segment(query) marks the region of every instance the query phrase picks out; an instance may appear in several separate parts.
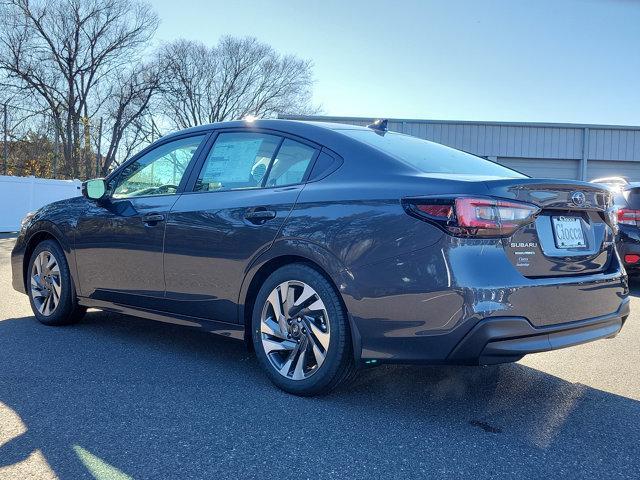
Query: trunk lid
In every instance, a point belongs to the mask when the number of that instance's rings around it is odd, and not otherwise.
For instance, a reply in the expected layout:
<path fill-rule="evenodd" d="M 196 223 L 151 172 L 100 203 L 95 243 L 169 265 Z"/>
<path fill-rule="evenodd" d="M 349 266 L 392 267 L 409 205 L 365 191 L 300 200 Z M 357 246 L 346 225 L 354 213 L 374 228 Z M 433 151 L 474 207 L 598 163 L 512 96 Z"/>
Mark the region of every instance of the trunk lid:
<path fill-rule="evenodd" d="M 525 226 L 503 241 L 506 254 L 516 269 L 526 277 L 552 277 L 590 274 L 607 270 L 615 256 L 614 234 L 609 215 L 609 210 L 612 206 L 611 194 L 606 189 L 593 184 L 577 181 L 549 179 L 527 179 L 491 180 L 484 182 L 491 196 L 504 198 L 534 204 L 542 209 L 535 222 Z"/>

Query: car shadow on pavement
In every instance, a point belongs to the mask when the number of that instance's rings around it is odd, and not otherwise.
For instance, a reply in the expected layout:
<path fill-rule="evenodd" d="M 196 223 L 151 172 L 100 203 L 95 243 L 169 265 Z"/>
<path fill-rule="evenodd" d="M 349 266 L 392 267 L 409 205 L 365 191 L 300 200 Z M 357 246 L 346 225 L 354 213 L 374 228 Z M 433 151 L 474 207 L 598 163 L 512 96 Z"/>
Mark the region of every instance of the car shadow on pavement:
<path fill-rule="evenodd" d="M 640 412 L 638 401 L 570 382 L 520 364 L 485 367 L 446 367 L 381 366 L 364 370 L 353 383 L 321 398 L 297 398 L 273 388 L 243 344 L 200 331 L 92 310 L 77 326 L 53 328 L 38 324 L 32 316 L 0 321 L 0 402 L 12 410 L 26 426 L 26 432 L 6 441 L 0 436 L 0 468 L 20 463 L 38 449 L 59 478 L 91 478 L 95 462 L 135 478 L 192 478 L 263 477 L 267 467 L 270 478 L 322 478 L 331 476 L 340 478 L 423 477 L 425 471 L 455 477 L 532 471 L 539 477 L 566 469 L 572 476 L 588 467 L 589 476 L 637 473 Z M 288 460 L 300 450 L 306 462 Z M 93 465 L 79 451 L 90 453 Z"/>

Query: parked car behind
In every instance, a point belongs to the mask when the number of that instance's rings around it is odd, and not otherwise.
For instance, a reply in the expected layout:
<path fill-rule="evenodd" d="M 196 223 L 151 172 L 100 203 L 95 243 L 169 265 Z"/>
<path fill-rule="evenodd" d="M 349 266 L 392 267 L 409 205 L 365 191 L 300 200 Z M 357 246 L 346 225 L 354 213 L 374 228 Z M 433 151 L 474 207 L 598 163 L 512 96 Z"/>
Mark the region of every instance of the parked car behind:
<path fill-rule="evenodd" d="M 621 177 L 609 177 L 607 178 L 595 179 L 591 182 L 607 186 L 611 191 L 613 195 L 615 207 L 617 211 L 617 218 L 619 229 L 617 241 L 620 256 L 629 275 L 637 275 L 640 271 L 640 183 L 636 182 L 631 183 Z"/>
<path fill-rule="evenodd" d="M 276 120 L 211 124 L 168 135 L 133 157 L 106 178 L 85 182 L 82 197 L 51 204 L 26 219 L 12 254 L 13 288 L 28 294 L 35 317 L 47 326 L 77 322 L 89 306 L 196 327 L 251 343 L 270 380 L 287 392 L 308 395 L 326 392 L 340 384 L 364 363 L 438 363 L 487 364 L 516 361 L 526 354 L 555 349 L 613 336 L 621 329 L 629 313 L 627 278 L 615 251 L 611 194 L 603 187 L 579 181 L 533 179 L 498 164 L 441 145 L 386 130 L 385 121 L 365 127 Z"/>

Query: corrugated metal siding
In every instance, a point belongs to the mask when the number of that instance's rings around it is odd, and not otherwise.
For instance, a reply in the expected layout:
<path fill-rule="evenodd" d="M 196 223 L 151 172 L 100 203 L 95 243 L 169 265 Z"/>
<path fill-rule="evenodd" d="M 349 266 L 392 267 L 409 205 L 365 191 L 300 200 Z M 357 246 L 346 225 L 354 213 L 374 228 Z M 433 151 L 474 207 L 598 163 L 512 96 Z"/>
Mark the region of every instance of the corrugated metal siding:
<path fill-rule="evenodd" d="M 588 180 L 610 176 L 619 176 L 623 172 L 626 177 L 631 181 L 640 181 L 640 162 L 594 160 L 590 160 L 588 163 Z"/>
<path fill-rule="evenodd" d="M 465 122 L 404 119 L 388 119 L 389 130 L 408 134 L 443 144 L 481 156 L 488 157 L 534 176 L 580 179 L 582 172 L 581 163 L 586 152 L 587 162 L 586 180 L 605 175 L 616 175 L 625 176 L 634 181 L 640 181 L 640 127 L 560 124 L 535 124 L 502 122 Z M 288 117 L 293 119 L 329 121 L 364 126 L 371 123 L 371 119 L 351 117 Z"/>
<path fill-rule="evenodd" d="M 640 161 L 640 130 L 595 129 L 590 129 L 589 136 L 589 159 L 598 160 L 631 161 Z"/>
<path fill-rule="evenodd" d="M 538 178 L 547 178 L 576 179 L 579 175 L 580 162 L 576 160 L 531 159 L 515 158 L 499 158 L 498 163 L 530 176 Z"/>
<path fill-rule="evenodd" d="M 448 123 L 428 124 L 416 122 L 403 122 L 389 121 L 389 130 L 408 134 L 446 145 L 482 156 L 490 156 L 538 158 L 580 159 L 582 155 L 582 142 L 583 130 L 576 128 L 540 127 L 524 127 L 493 125 Z"/>

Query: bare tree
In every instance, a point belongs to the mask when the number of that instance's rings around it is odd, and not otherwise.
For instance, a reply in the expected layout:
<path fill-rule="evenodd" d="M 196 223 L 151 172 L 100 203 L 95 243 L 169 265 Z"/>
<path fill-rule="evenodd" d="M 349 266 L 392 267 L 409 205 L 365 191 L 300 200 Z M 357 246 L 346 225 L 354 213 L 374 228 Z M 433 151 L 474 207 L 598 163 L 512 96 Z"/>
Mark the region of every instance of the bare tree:
<path fill-rule="evenodd" d="M 19 118 L 12 118 L 12 127 L 17 133 L 12 139 L 42 138 L 48 141 L 49 152 L 30 166 L 31 171 L 46 171 L 69 177 L 89 176 L 98 169 L 104 175 L 122 159 L 160 136 L 157 126 L 180 128 L 252 115 L 266 117 L 282 113 L 299 114 L 317 112 L 311 102 L 312 71 L 311 62 L 289 55 L 282 55 L 254 38 L 223 37 L 215 47 L 208 47 L 196 42 L 179 40 L 163 47 L 150 62 L 143 60 L 159 21 L 147 3 L 136 0 L 0 0 L 0 96 L 11 99 L 12 113 L 22 112 Z"/>
<path fill-rule="evenodd" d="M 105 107 L 112 122 L 110 151 L 117 148 L 124 129 L 132 123 L 132 116 L 144 113 L 147 103 L 144 99 L 158 86 L 153 76 L 141 75 L 140 71 L 132 69 L 157 28 L 158 22 L 157 16 L 147 4 L 132 0 L 5 0 L 1 3 L 0 18 L 3 27 L 0 31 L 0 69 L 7 75 L 2 87 L 33 95 L 40 106 L 47 108 L 60 135 L 64 162 L 71 176 L 79 177 L 83 151 L 88 144 L 87 133 L 90 120 L 105 114 Z M 141 79 L 151 79 L 153 86 L 140 86 Z"/>
<path fill-rule="evenodd" d="M 185 128 L 206 123 L 242 118 L 249 115 L 267 117 L 282 113 L 297 114 L 314 113 L 318 110 L 311 105 L 311 88 L 313 83 L 311 62 L 292 55 L 280 55 L 271 47 L 251 37 L 237 38 L 224 36 L 216 46 L 211 48 L 197 42 L 181 40 L 166 45 L 159 54 L 164 78 L 160 92 L 162 110 L 171 124 L 176 128 Z"/>
<path fill-rule="evenodd" d="M 150 114 L 151 101 L 159 86 L 161 79 L 160 70 L 158 64 L 142 64 L 132 71 L 128 72 L 126 76 L 118 75 L 113 84 L 109 102 L 107 106 L 109 117 L 110 131 L 109 146 L 101 167 L 102 174 L 106 175 L 113 164 L 124 140 L 124 151 L 122 156 L 126 158 L 138 147 L 148 139 L 141 127 L 146 116 Z"/>
<path fill-rule="evenodd" d="M 7 139 L 6 151 L 8 155 L 7 162 L 7 171 L 10 175 L 47 174 L 52 171 L 53 149 L 53 140 L 55 136 L 55 130 L 46 108 L 42 108 L 27 95 L 22 95 L 18 92 L 12 92 L 0 88 L 0 108 L 4 109 L 6 104 L 7 116 L 7 122 L 4 126 L 4 118 L 0 120 L 5 131 L 2 131 L 2 137 Z M 3 162 L 4 167 L 4 144 L 2 148 Z"/>

